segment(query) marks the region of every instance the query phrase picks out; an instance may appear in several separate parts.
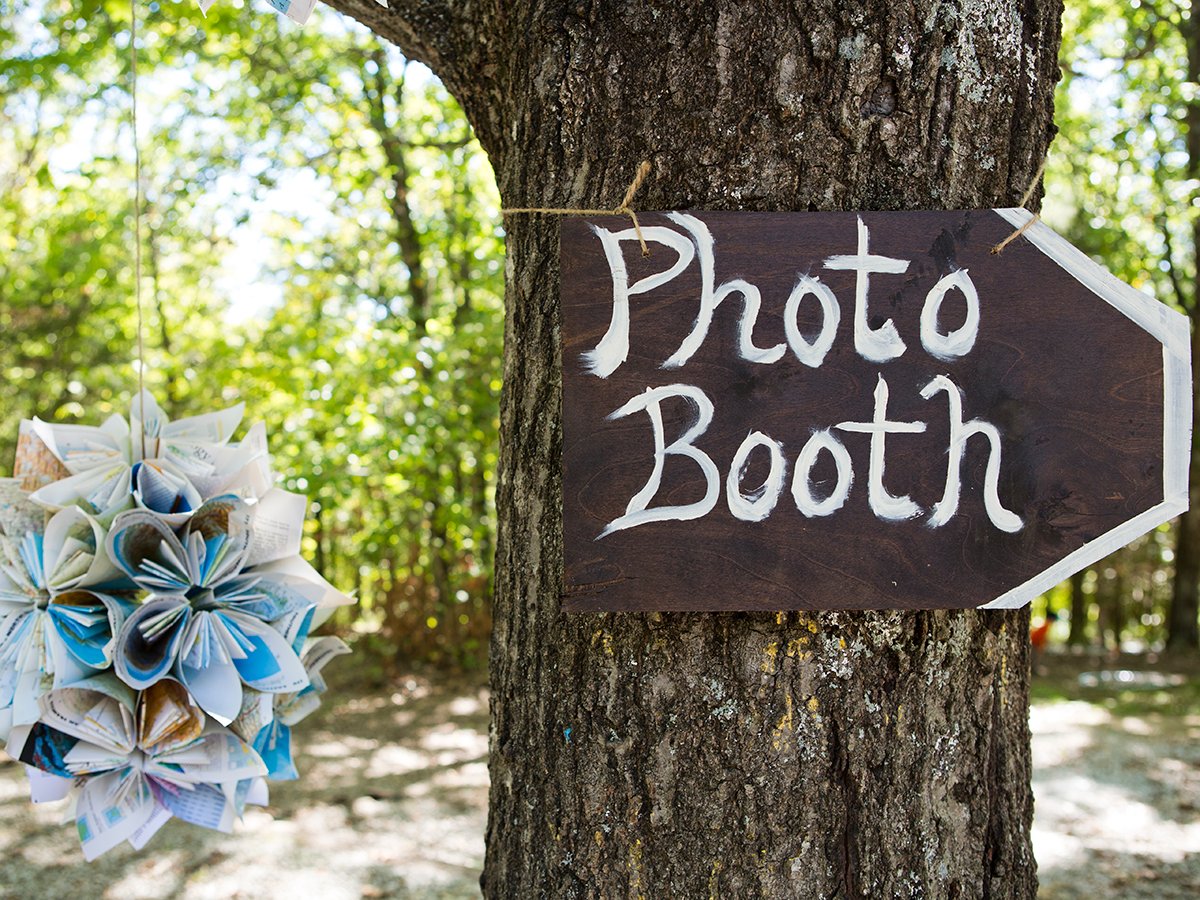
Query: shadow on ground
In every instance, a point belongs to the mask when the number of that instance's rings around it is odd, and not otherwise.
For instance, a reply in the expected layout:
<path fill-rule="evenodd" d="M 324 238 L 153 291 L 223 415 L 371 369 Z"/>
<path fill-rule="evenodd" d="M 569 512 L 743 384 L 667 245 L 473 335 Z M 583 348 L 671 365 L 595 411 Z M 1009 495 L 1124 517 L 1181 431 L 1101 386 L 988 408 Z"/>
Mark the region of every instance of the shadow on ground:
<path fill-rule="evenodd" d="M 459 678 L 407 676 L 385 690 L 337 683 L 338 671 L 323 708 L 299 726 L 294 737 L 302 780 L 273 784 L 270 807 L 251 810 L 228 837 L 173 821 L 140 854 L 123 845 L 90 865 L 83 862 L 72 827 L 59 825 L 61 806 L 31 807 L 23 774 L 15 763 L 0 763 L 0 900 L 343 900 L 478 900 L 487 804 L 487 692 L 484 673 Z M 1200 663 L 1058 656 L 1042 658 L 1033 685 L 1034 842 L 1040 870 L 1039 900 L 1192 900 L 1200 896 Z"/>
<path fill-rule="evenodd" d="M 1039 900 L 1190 900 L 1200 897 L 1200 678 L 1196 660 L 1157 660 L 1140 657 L 1090 658 L 1084 656 L 1045 659 L 1044 674 L 1034 677 L 1031 727 L 1033 734 L 1034 846 L 1039 865 Z"/>
<path fill-rule="evenodd" d="M 478 900 L 488 791 L 486 675 L 431 681 L 413 676 L 381 693 L 334 686 L 323 707 L 295 728 L 294 743 L 301 781 L 272 783 L 270 807 L 250 809 L 230 836 L 171 821 L 140 854 L 124 844 L 90 865 L 83 861 L 73 827 L 59 825 L 63 804 L 31 807 L 21 767 L 6 760 L 0 764 L 0 900 L 273 900 L 391 898 L 404 900 Z"/>

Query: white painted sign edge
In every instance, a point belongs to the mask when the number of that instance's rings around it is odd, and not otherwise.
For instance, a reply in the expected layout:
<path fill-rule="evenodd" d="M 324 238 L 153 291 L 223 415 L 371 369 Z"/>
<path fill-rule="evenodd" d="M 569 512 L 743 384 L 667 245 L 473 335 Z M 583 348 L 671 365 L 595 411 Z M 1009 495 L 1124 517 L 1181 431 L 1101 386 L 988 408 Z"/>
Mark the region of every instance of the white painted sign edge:
<path fill-rule="evenodd" d="M 1022 235 L 1087 288 L 1123 313 L 1162 343 L 1164 372 L 1163 501 L 1131 520 L 1089 542 L 1038 575 L 979 608 L 984 609 L 1019 608 L 1067 578 L 1188 509 L 1188 469 L 1191 456 L 1193 403 L 1189 319 L 1123 282 L 1038 220 Z M 1025 226 L 1034 215 L 1021 207 L 993 210 L 1017 228 Z"/>

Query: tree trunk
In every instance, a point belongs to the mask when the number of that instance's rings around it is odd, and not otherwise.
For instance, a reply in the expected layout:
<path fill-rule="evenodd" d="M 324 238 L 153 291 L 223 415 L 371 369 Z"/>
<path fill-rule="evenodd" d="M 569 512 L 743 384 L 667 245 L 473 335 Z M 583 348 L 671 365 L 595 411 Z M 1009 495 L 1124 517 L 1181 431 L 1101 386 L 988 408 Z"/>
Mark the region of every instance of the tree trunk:
<path fill-rule="evenodd" d="M 1100 570 L 1097 582 L 1096 600 L 1099 608 L 1098 628 L 1101 647 L 1115 654 L 1120 652 L 1121 636 L 1124 622 L 1123 601 L 1124 581 L 1121 563 L 1116 563 L 1113 568 L 1114 573 L 1111 578 L 1107 577 L 1104 570 Z"/>
<path fill-rule="evenodd" d="M 1167 650 L 1195 652 L 1200 649 L 1200 446 L 1194 433 L 1192 460 L 1189 472 L 1190 507 L 1179 517 L 1172 598 L 1167 618 Z M 1200 178 L 1200 100 L 1193 97 L 1185 103 L 1185 130 L 1189 177 Z M 1200 7 L 1194 6 L 1181 22 L 1181 31 L 1187 50 L 1188 79 L 1193 83 L 1200 78 Z M 1190 295 L 1185 295 L 1181 287 L 1177 287 L 1177 298 L 1192 320 L 1193 330 L 1191 346 L 1193 373 L 1200 363 L 1200 279 L 1193 268 Z M 1193 266 L 1200 253 L 1200 220 L 1194 219 L 1192 227 Z M 1200 412 L 1200 395 L 1194 395 L 1194 415 Z"/>
<path fill-rule="evenodd" d="M 1190 507 L 1178 518 L 1175 554 L 1175 573 L 1172 586 L 1172 599 L 1168 610 L 1166 648 L 1171 651 L 1195 652 L 1200 649 L 1200 443 L 1200 435 L 1193 434 L 1192 461 L 1189 470 Z M 1197 174 L 1200 175 L 1200 101 L 1189 104 L 1189 144 Z M 1193 327 L 1191 347 L 1193 373 L 1200 364 L 1200 300 L 1194 287 L 1190 311 Z M 1200 73 L 1200 47 L 1192 44 L 1190 68 Z M 1193 226 L 1193 247 L 1200 247 L 1200 219 Z M 1200 394 L 1193 394 L 1194 416 L 1200 415 Z M 1193 11 L 1192 17 L 1198 22 L 1200 13 Z"/>
<path fill-rule="evenodd" d="M 1178 519 L 1175 567 L 1171 602 L 1168 610 L 1166 648 L 1171 651 L 1195 651 L 1200 648 L 1200 464 L 1193 451 L 1193 460 L 1189 474 L 1191 503 L 1189 508 Z M 1193 352 L 1193 365 L 1200 361 Z"/>
<path fill-rule="evenodd" d="M 1029 832 L 1032 811 L 1028 719 L 1028 611 L 822 614 L 562 614 L 561 387 L 557 220 L 548 215 L 506 217 L 508 279 L 492 675 L 491 807 L 483 885 L 487 898 L 794 897 L 1033 898 L 1037 885 Z M 462 102 L 492 160 L 506 206 L 610 208 L 617 205 L 642 158 L 654 168 L 635 205 L 645 209 L 815 210 L 1014 206 L 1034 178 L 1049 143 L 1059 35 L 1058 2 L 862 3 L 800 2 L 517 3 L 471 2 L 332 0 L 435 70 Z"/>
<path fill-rule="evenodd" d="M 1081 646 L 1087 643 L 1088 604 L 1086 595 L 1084 591 L 1084 582 L 1086 570 L 1075 573 L 1070 579 L 1071 598 L 1070 609 L 1070 627 L 1068 639 L 1068 644 L 1074 646 Z"/>

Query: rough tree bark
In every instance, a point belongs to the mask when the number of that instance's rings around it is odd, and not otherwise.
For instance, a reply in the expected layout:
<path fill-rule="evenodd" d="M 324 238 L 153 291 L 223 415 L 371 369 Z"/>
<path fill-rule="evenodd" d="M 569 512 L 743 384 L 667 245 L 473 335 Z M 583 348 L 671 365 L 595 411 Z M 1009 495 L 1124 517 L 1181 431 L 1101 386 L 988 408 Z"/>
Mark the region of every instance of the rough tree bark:
<path fill-rule="evenodd" d="M 507 217 L 507 316 L 492 670 L 492 795 L 483 891 L 488 898 L 758 897 L 1032 898 L 1037 886 L 1031 846 L 1027 612 L 575 615 L 561 614 L 560 359 L 556 220 L 547 216 Z M 1051 137 L 1060 7 L 1057 0 L 985 0 L 836 3 L 832 0 L 659 2 L 451 0 L 330 0 L 436 72 L 461 101 L 493 163 L 507 206 L 606 207 L 617 205 L 640 160 L 651 159 L 654 171 L 636 201 L 645 209 L 811 210 L 1014 206 L 1034 177 Z"/>

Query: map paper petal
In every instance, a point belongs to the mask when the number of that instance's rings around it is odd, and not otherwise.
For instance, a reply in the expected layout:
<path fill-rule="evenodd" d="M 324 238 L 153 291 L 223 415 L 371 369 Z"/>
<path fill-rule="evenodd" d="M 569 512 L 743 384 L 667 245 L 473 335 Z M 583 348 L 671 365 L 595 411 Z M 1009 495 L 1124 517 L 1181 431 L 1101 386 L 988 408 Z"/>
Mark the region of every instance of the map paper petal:
<path fill-rule="evenodd" d="M 149 841 L 173 816 L 166 807 L 156 803 L 152 815 L 128 840 L 131 847 L 135 850 L 141 851 Z"/>
<path fill-rule="evenodd" d="M 242 680 L 238 671 L 232 663 L 212 664 L 205 668 L 195 668 L 180 662 L 176 668 L 176 675 L 187 688 L 203 710 L 224 725 L 228 725 L 239 716 L 242 705 Z"/>
<path fill-rule="evenodd" d="M 101 427 L 71 424 L 55 424 L 43 421 L 35 417 L 31 423 L 32 430 L 73 475 L 118 461 L 128 462 L 128 426 L 120 416 L 113 416 Z"/>
<path fill-rule="evenodd" d="M 30 787 L 30 800 L 35 804 L 58 801 L 66 798 L 73 783 L 73 779 L 51 774 L 29 765 L 25 765 L 26 774 Z"/>
<path fill-rule="evenodd" d="M 167 459 L 149 459 L 135 464 L 131 470 L 131 493 L 138 508 L 149 510 L 158 513 L 173 526 L 181 526 L 202 503 L 201 495 L 185 473 Z"/>
<path fill-rule="evenodd" d="M 90 862 L 135 834 L 152 816 L 155 806 L 154 796 L 144 784 L 125 791 L 119 800 L 114 799 L 124 777 L 144 780 L 140 774 L 126 771 L 109 773 L 89 779 L 84 785 L 80 793 L 76 810 L 76 822 L 85 859 Z"/>
<path fill-rule="evenodd" d="M 163 678 L 140 694 L 137 711 L 137 743 L 142 750 L 153 755 L 170 752 L 180 747 L 189 745 L 201 738 L 207 725 L 204 713 L 182 683 L 172 678 Z"/>
<path fill-rule="evenodd" d="M 131 603 L 95 591 L 75 590 L 59 594 L 52 598 L 46 610 L 59 640 L 70 655 L 79 663 L 92 669 L 102 670 L 111 666 L 115 658 L 117 639 L 126 618 L 135 608 Z"/>
<path fill-rule="evenodd" d="M 52 515 L 45 527 L 43 547 L 43 567 L 46 574 L 48 588 L 52 591 L 64 591 L 76 587 L 107 585 L 132 588 L 121 569 L 113 563 L 108 553 L 107 532 L 98 520 L 76 506 L 69 506 Z"/>
<path fill-rule="evenodd" d="M 247 567 L 300 555 L 303 527 L 309 504 L 307 496 L 275 488 L 268 491 L 252 507 L 254 514 L 254 540 L 245 562 Z"/>
<path fill-rule="evenodd" d="M 169 597 L 147 602 L 127 618 L 118 637 L 114 669 L 123 682 L 137 689 L 147 688 L 170 671 L 178 655 L 179 647 L 191 615 L 191 609 L 186 600 L 180 597 Z M 148 639 L 139 626 L 154 617 L 181 608 L 177 620 L 162 632 Z"/>
<path fill-rule="evenodd" d="M 181 791 L 177 794 L 163 793 L 162 800 L 171 813 L 183 820 L 196 825 L 225 833 L 231 833 L 236 816 L 235 811 L 223 793 L 208 784 L 202 784 L 191 790 Z"/>
<path fill-rule="evenodd" d="M 22 486 L 22 480 L 18 478 L 2 478 L 0 482 L 0 531 L 13 538 L 19 538 L 29 531 L 40 533 L 44 530 L 45 512 Z"/>
<path fill-rule="evenodd" d="M 152 592 L 169 593 L 172 587 L 170 580 L 149 570 L 144 564 L 170 562 L 164 556 L 164 550 L 181 563 L 186 559 L 186 553 L 180 540 L 170 526 L 154 513 L 141 510 L 132 510 L 122 513 L 114 519 L 108 535 L 108 553 L 113 562 L 141 587 Z M 178 572 L 176 590 L 188 587 L 187 572 Z"/>
<path fill-rule="evenodd" d="M 5 751 L 12 759 L 61 777 L 73 777 L 63 761 L 67 753 L 78 743 L 78 739 L 60 732 L 42 723 L 14 726 L 8 736 Z"/>
<path fill-rule="evenodd" d="M 232 619 L 254 646 L 254 650 L 244 659 L 235 659 L 234 664 L 246 684 L 258 690 L 269 693 L 285 693 L 297 691 L 309 684 L 309 678 L 301 661 L 285 638 L 269 625 L 253 618 L 235 613 L 225 613 L 226 619 Z"/>
<path fill-rule="evenodd" d="M 272 581 L 289 586 L 317 604 L 318 612 L 314 619 L 312 627 L 316 627 L 325 621 L 336 607 L 355 604 L 354 599 L 338 590 L 321 576 L 312 566 L 298 555 L 280 560 L 263 564 L 247 570 L 248 574 L 256 574 L 270 577 Z"/>
<path fill-rule="evenodd" d="M 45 485 L 30 495 L 32 500 L 52 511 L 75 505 L 92 515 L 103 525 L 110 523 L 117 514 L 132 507 L 134 503 L 130 490 L 130 467 L 124 460 L 118 458 L 102 462 L 68 478 Z"/>
<path fill-rule="evenodd" d="M 32 420 L 22 419 L 19 424 L 17 449 L 13 467 L 13 475 L 26 491 L 33 491 L 44 485 L 70 476 L 70 472 L 35 432 Z"/>
<path fill-rule="evenodd" d="M 293 780 L 298 778 L 298 773 L 294 765 L 291 750 L 291 735 L 289 727 L 276 720 L 261 729 L 254 742 L 254 748 L 259 754 L 268 768 L 268 778 L 276 781 Z"/>

